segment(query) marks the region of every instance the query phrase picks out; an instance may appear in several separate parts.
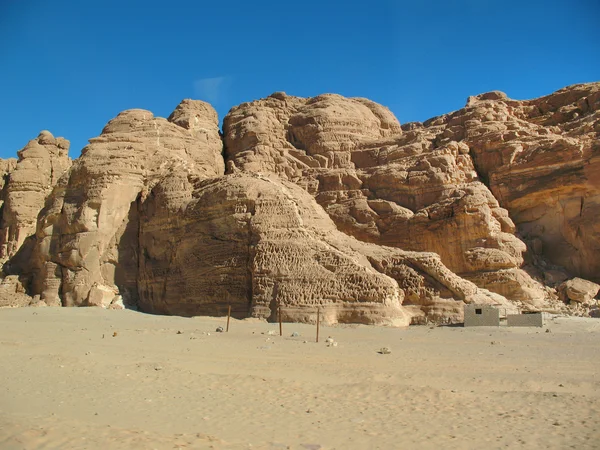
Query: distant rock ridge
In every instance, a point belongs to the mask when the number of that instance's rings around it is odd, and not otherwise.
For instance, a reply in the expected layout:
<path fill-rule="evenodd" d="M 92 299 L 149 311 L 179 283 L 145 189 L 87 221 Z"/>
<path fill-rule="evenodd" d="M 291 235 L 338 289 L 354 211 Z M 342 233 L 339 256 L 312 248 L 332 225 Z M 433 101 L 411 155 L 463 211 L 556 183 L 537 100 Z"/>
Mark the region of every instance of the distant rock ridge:
<path fill-rule="evenodd" d="M 563 282 L 574 277 L 600 282 L 600 244 L 600 83 L 569 86 L 543 98 L 518 102 L 497 91 L 470 97 L 464 109 L 428 120 L 401 125 L 387 108 L 366 99 L 327 94 L 307 99 L 279 93 L 235 107 L 225 116 L 221 134 L 215 110 L 206 102 L 184 99 L 166 120 L 144 110 L 126 110 L 110 121 L 73 162 L 68 158 L 68 141 L 44 132 L 19 152 L 19 160 L 2 160 L 0 256 L 4 262 L 4 279 L 0 291 L 0 306 L 31 304 L 75 306 L 130 307 L 153 313 L 189 316 L 223 314 L 230 304 L 236 317 L 262 317 L 273 321 L 279 302 L 286 321 L 313 321 L 318 306 L 327 321 L 400 325 L 412 323 L 461 321 L 463 304 L 472 302 L 498 304 L 509 310 L 551 310 L 585 314 L 595 300 L 575 301 Z"/>

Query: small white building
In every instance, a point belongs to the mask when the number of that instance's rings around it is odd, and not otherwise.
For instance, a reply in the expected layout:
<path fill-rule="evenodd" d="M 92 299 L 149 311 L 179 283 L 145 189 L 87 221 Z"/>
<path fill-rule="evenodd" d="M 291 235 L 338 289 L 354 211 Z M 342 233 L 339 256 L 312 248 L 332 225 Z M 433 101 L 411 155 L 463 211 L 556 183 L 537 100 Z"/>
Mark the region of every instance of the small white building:
<path fill-rule="evenodd" d="M 547 317 L 547 313 L 538 312 L 536 313 L 512 314 L 507 314 L 507 326 L 512 327 L 543 327 L 546 323 Z"/>
<path fill-rule="evenodd" d="M 464 327 L 481 326 L 500 326 L 500 309 L 492 305 L 480 304 L 468 304 L 464 306 Z"/>

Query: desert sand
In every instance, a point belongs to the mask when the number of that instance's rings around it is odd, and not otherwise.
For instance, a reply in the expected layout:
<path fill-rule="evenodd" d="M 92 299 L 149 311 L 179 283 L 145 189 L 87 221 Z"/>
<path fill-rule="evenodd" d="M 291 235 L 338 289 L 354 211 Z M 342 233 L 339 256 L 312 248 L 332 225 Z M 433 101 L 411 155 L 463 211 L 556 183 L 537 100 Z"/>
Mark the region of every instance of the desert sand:
<path fill-rule="evenodd" d="M 315 343 L 315 326 L 283 323 L 284 337 L 278 335 L 278 325 L 255 320 L 232 320 L 229 333 L 215 333 L 217 326 L 226 326 L 223 318 L 154 316 L 126 310 L 115 311 L 96 308 L 20 308 L 0 309 L 0 449 L 175 449 L 179 448 L 268 449 L 530 448 L 585 449 L 600 448 L 600 319 L 554 317 L 545 328 L 475 328 L 418 326 L 395 328 L 355 325 L 322 327 L 320 343 Z M 328 347 L 325 340 L 330 335 L 339 345 Z M 391 354 L 378 354 L 381 347 L 391 347 Z"/>

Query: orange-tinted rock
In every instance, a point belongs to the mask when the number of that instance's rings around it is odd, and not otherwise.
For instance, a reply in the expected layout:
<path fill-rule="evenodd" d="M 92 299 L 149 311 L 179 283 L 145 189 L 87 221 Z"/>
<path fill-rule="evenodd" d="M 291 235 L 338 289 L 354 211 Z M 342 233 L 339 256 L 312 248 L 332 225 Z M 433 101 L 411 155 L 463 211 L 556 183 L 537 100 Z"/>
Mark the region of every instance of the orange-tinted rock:
<path fill-rule="evenodd" d="M 342 231 L 364 241 L 409 250 L 437 253 L 448 268 L 483 287 L 535 306 L 541 305 L 546 295 L 541 286 L 520 269 L 526 247 L 514 234 L 515 228 L 506 210 L 502 209 L 490 191 L 479 179 L 469 153 L 469 147 L 463 143 L 464 133 L 457 129 L 440 130 L 436 127 L 414 125 L 403 131 L 394 116 L 384 107 L 363 99 L 347 99 L 337 95 L 324 95 L 310 99 L 277 95 L 233 108 L 224 121 L 224 141 L 230 171 L 272 172 L 301 186 L 313 195 Z"/>
<path fill-rule="evenodd" d="M 600 285 L 580 278 L 573 278 L 573 279 L 566 281 L 559 286 L 559 290 L 565 302 L 571 302 L 580 303 L 588 305 L 592 305 L 594 303 L 594 298 L 598 293 L 600 289 Z"/>
<path fill-rule="evenodd" d="M 502 206 L 507 208 L 521 235 L 529 241 L 537 243 L 537 251 L 547 260 L 566 269 L 573 274 L 600 282 L 600 82 L 567 87 L 545 97 L 527 101 L 517 101 L 506 98 L 486 98 L 485 94 L 462 110 L 443 118 L 445 128 L 455 124 L 461 129 L 479 172 L 486 179 L 491 190 Z"/>
<path fill-rule="evenodd" d="M 224 120 L 224 134 L 221 140 L 216 112 L 205 102 L 184 100 L 166 120 L 143 110 L 126 110 L 108 123 L 99 137 L 93 138 L 70 168 L 65 141 L 43 133 L 20 152 L 19 162 L 8 160 L 1 163 L 0 202 L 4 202 L 0 236 L 5 262 L 0 305 L 92 305 L 109 308 L 136 306 L 147 312 L 184 315 L 222 314 L 230 304 L 236 317 L 252 316 L 273 319 L 280 303 L 285 320 L 312 321 L 319 306 L 326 321 L 403 325 L 410 323 L 461 321 L 463 304 L 475 302 L 500 305 L 508 310 L 570 309 L 584 315 L 597 285 L 577 278 L 561 285 L 558 291 L 571 306 L 557 303 L 555 287 L 574 274 L 593 279 L 600 273 L 599 136 L 600 83 L 571 86 L 538 100 L 516 101 L 497 91 L 470 97 L 464 109 L 419 123 L 400 124 L 387 108 L 365 99 L 348 99 L 331 93 L 306 100 L 281 93 L 233 108 Z"/>

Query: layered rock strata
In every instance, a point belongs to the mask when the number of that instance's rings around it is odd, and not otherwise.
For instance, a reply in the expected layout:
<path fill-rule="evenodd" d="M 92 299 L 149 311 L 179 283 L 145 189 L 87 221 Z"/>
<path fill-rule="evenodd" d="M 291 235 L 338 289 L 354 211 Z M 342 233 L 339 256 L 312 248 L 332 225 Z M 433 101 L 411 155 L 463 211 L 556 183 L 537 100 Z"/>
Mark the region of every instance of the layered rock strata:
<path fill-rule="evenodd" d="M 405 131 L 388 109 L 365 99 L 349 99 L 336 95 L 323 95 L 308 100 L 278 93 L 267 98 L 233 108 L 224 120 L 224 140 L 229 172 L 272 172 L 301 186 L 312 194 L 335 222 L 339 229 L 363 241 L 410 250 L 436 252 L 449 269 L 471 280 L 481 287 L 523 302 L 534 309 L 544 302 L 546 294 L 542 287 L 520 268 L 526 245 L 515 236 L 515 227 L 506 210 L 500 207 L 493 195 L 478 177 L 467 145 L 456 140 L 440 139 L 439 133 L 418 126 L 408 126 Z"/>
<path fill-rule="evenodd" d="M 3 207 L 0 228 L 0 260 L 5 261 L 15 255 L 27 237 L 35 232 L 39 213 L 43 207 L 46 199 L 60 178 L 71 165 L 71 160 L 68 155 L 69 141 L 63 138 L 55 138 L 49 131 L 42 131 L 36 139 L 32 140 L 22 149 L 18 153 L 18 162 L 12 167 L 7 167 L 5 185 L 2 190 Z"/>
<path fill-rule="evenodd" d="M 192 180 L 189 175 L 180 172 L 162 180 L 153 190 L 142 208 L 140 230 L 140 254 L 145 255 L 140 264 L 139 305 L 143 310 L 161 314 L 194 315 L 224 313 L 230 304 L 235 317 L 255 316 L 276 320 L 277 308 L 281 302 L 283 319 L 293 321 L 314 321 L 319 307 L 327 323 L 343 322 L 406 325 L 415 317 L 427 317 L 438 320 L 460 320 L 463 302 L 503 303 L 507 308 L 516 307 L 502 298 L 481 290 L 471 283 L 455 275 L 442 264 L 437 255 L 403 251 L 360 242 L 340 232 L 330 218 L 308 193 L 291 183 L 257 174 L 231 175 L 214 180 Z"/>
<path fill-rule="evenodd" d="M 19 160 L 2 161 L 0 253 L 6 262 L 0 292 L 0 307 L 26 304 L 117 307 L 124 304 L 151 313 L 184 315 L 223 314 L 230 304 L 236 317 L 261 317 L 274 320 L 280 304 L 284 320 L 313 321 L 319 307 L 326 321 L 405 325 L 409 323 L 460 321 L 464 303 L 498 304 L 509 311 L 556 308 L 556 291 L 579 310 L 595 303 L 595 286 L 582 279 L 560 284 L 574 275 L 595 279 L 598 272 L 598 177 L 600 84 L 577 85 L 533 101 L 513 101 L 497 91 L 470 98 L 464 109 L 420 123 L 400 124 L 386 108 L 371 101 L 329 94 L 307 99 L 278 94 L 233 108 L 224 120 L 221 137 L 216 112 L 205 102 L 184 100 L 166 120 L 143 110 L 127 110 L 113 119 L 72 164 L 67 156 L 68 142 L 44 132 L 19 152 Z"/>
<path fill-rule="evenodd" d="M 137 303 L 138 261 L 139 206 L 153 186 L 166 176 L 178 170 L 193 170 L 198 177 L 214 177 L 222 174 L 224 170 L 216 111 L 206 103 L 186 100 L 182 102 L 168 119 L 155 118 L 151 112 L 143 110 L 126 110 L 106 125 L 100 136 L 91 140 L 66 175 L 61 178 L 40 215 L 36 233 L 11 262 L 10 270 L 26 275 L 30 293 L 40 295 L 42 300 L 49 304 L 61 303 L 66 306 L 109 304 L 123 296 L 125 301 L 133 304 Z"/>
<path fill-rule="evenodd" d="M 442 127 L 454 126 L 464 130 L 464 140 L 469 146 L 477 168 L 502 206 L 508 209 L 522 236 L 532 244 L 532 250 L 553 264 L 561 266 L 574 275 L 600 281 L 600 82 L 565 88 L 545 97 L 527 101 L 514 101 L 501 94 L 485 94 L 471 99 L 460 117 L 456 115 L 438 119 Z"/>

